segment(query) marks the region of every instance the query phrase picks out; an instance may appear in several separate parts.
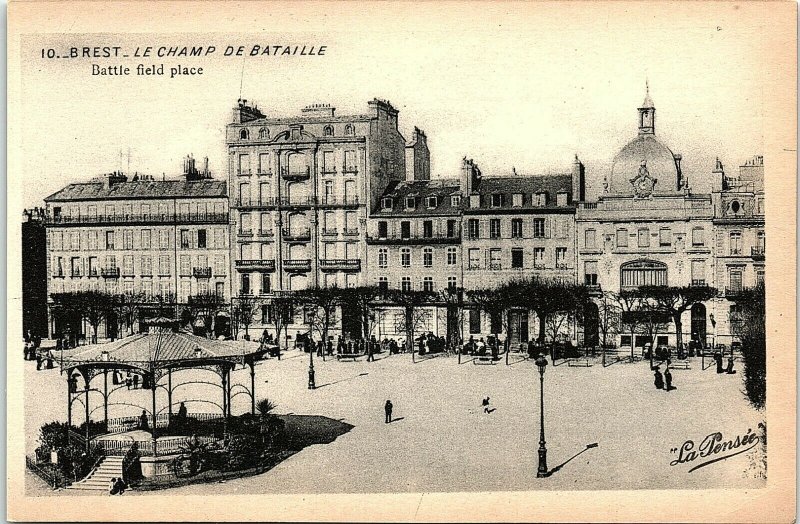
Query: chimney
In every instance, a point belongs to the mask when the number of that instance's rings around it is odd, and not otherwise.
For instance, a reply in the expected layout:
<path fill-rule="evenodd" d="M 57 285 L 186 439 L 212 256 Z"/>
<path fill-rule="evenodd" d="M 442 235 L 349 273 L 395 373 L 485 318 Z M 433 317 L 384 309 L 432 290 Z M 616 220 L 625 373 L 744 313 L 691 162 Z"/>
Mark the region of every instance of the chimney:
<path fill-rule="evenodd" d="M 576 154 L 572 166 L 572 198 L 573 202 L 581 201 L 585 201 L 585 167 Z"/>
<path fill-rule="evenodd" d="M 209 160 L 207 156 L 205 156 L 204 159 L 204 163 L 203 174 L 206 178 L 210 178 L 209 164 Z"/>

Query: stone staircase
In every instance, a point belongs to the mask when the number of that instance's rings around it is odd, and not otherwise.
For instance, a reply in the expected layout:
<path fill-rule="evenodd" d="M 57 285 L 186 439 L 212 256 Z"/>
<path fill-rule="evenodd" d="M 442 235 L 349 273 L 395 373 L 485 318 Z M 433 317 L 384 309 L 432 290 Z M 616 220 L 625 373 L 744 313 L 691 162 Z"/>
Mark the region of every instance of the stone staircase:
<path fill-rule="evenodd" d="M 123 456 L 106 456 L 97 467 L 92 470 L 86 478 L 70 485 L 67 489 L 87 491 L 103 492 L 108 493 L 111 485 L 111 479 L 122 477 L 122 470 Z"/>

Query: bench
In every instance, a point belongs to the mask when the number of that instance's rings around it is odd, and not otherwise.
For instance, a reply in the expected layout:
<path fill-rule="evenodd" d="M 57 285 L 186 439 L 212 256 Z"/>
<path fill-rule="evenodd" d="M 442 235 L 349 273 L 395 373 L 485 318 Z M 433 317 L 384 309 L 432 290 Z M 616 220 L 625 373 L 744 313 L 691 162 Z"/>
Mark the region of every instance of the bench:
<path fill-rule="evenodd" d="M 495 365 L 500 359 L 494 359 L 490 356 L 476 356 L 473 360 L 473 364 L 478 365 Z"/>
<path fill-rule="evenodd" d="M 679 361 L 674 361 L 668 366 L 672 369 L 680 369 L 685 370 L 692 369 L 688 360 L 677 360 Z"/>
<path fill-rule="evenodd" d="M 591 367 L 593 364 L 589 357 L 579 357 L 579 358 L 568 360 L 568 367 Z"/>

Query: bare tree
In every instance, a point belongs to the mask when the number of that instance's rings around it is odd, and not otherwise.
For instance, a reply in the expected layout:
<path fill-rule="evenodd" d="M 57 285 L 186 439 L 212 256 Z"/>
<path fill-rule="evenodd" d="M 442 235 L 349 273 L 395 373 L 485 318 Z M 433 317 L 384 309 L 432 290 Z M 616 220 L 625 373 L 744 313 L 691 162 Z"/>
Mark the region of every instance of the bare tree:
<path fill-rule="evenodd" d="M 618 293 L 610 292 L 609 296 L 618 303 L 620 314 L 620 330 L 630 334 L 630 347 L 631 353 L 630 355 L 631 363 L 634 359 L 634 333 L 636 332 L 640 322 L 641 316 L 636 313 L 640 302 L 640 295 L 634 290 L 622 290 Z"/>
<path fill-rule="evenodd" d="M 390 302 L 403 308 L 404 314 L 401 329 L 405 332 L 407 349 L 412 352 L 413 358 L 414 346 L 414 342 L 416 331 L 426 323 L 430 319 L 431 313 L 423 308 L 430 306 L 435 296 L 433 292 L 418 290 L 389 290 L 388 297 Z"/>
<path fill-rule="evenodd" d="M 295 304 L 294 297 L 283 295 L 272 297 L 269 301 L 269 306 L 268 310 L 269 314 L 267 321 L 273 325 L 276 335 L 276 344 L 280 347 L 281 332 L 287 333 L 288 325 L 292 323 L 295 310 Z"/>
<path fill-rule="evenodd" d="M 373 310 L 376 300 L 387 293 L 376 286 L 361 286 L 353 288 L 347 288 L 342 290 L 342 303 L 344 307 L 353 311 L 358 315 L 361 325 L 363 339 L 368 339 L 375 325 L 375 316 Z"/>
<path fill-rule="evenodd" d="M 643 286 L 638 289 L 641 296 L 652 303 L 652 309 L 660 311 L 672 318 L 676 331 L 676 344 L 679 349 L 682 345 L 682 314 L 695 304 L 709 300 L 717 295 L 717 289 L 707 286 Z"/>
<path fill-rule="evenodd" d="M 595 300 L 598 310 L 598 326 L 602 335 L 602 343 L 604 351 L 608 344 L 608 336 L 618 334 L 620 326 L 620 316 L 621 308 L 616 296 L 613 292 L 607 291 L 603 291 L 601 295 Z"/>
<path fill-rule="evenodd" d="M 215 315 L 217 312 L 225 306 L 225 301 L 221 296 L 215 293 L 204 293 L 188 297 L 188 309 L 193 328 L 197 320 L 202 320 L 207 335 L 212 331 Z"/>
<path fill-rule="evenodd" d="M 308 308 L 308 320 L 310 321 L 312 331 L 316 331 L 323 343 L 327 342 L 330 329 L 332 324 L 335 320 L 335 314 L 342 301 L 343 294 L 341 288 L 335 287 L 316 287 L 300 291 L 296 294 L 297 300 Z"/>
<path fill-rule="evenodd" d="M 249 337 L 249 327 L 253 322 L 255 313 L 260 305 L 262 300 L 252 295 L 240 295 L 235 299 L 238 316 L 238 323 L 244 327 L 245 337 Z"/>
<path fill-rule="evenodd" d="M 438 292 L 438 297 L 445 306 L 447 323 L 448 327 L 455 325 L 456 327 L 452 333 L 448 330 L 447 337 L 452 345 L 458 346 L 463 343 L 463 328 L 465 311 L 464 304 L 464 289 L 451 287 L 448 286 Z"/>
<path fill-rule="evenodd" d="M 113 307 L 117 315 L 120 331 L 121 333 L 123 324 L 128 328 L 128 334 L 132 335 L 134 332 L 133 326 L 137 318 L 140 307 L 145 301 L 146 297 L 143 293 L 127 293 L 114 296 Z"/>

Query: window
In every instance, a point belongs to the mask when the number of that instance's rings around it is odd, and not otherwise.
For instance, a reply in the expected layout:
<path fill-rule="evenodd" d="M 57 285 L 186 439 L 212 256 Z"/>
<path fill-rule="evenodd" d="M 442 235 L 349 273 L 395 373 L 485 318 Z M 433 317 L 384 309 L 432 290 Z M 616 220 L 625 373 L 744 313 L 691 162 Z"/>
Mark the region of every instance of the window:
<path fill-rule="evenodd" d="M 546 206 L 548 202 L 548 194 L 545 192 L 540 192 L 535 195 L 536 197 L 538 207 L 539 206 Z"/>
<path fill-rule="evenodd" d="M 116 258 L 114 255 L 110 255 L 106 257 L 106 268 L 109 269 L 116 269 L 117 267 Z"/>
<path fill-rule="evenodd" d="M 640 228 L 638 231 L 638 247 L 642 248 L 645 247 L 649 247 L 650 243 L 650 238 L 649 229 L 645 228 Z"/>
<path fill-rule="evenodd" d="M 489 269 L 498 270 L 502 269 L 501 258 L 501 250 L 496 248 L 490 249 L 488 254 L 489 258 Z"/>
<path fill-rule="evenodd" d="M 72 277 L 80 277 L 80 258 L 78 257 L 72 257 L 70 262 L 71 274 Z"/>
<path fill-rule="evenodd" d="M 470 334 L 479 334 L 481 330 L 480 310 L 476 309 L 469 309 L 469 328 Z"/>
<path fill-rule="evenodd" d="M 468 219 L 468 235 L 469 239 L 479 239 L 479 223 L 478 219 Z"/>
<path fill-rule="evenodd" d="M 266 294 L 270 293 L 271 289 L 271 278 L 268 273 L 264 272 L 265 273 L 261 273 L 261 294 Z"/>
<path fill-rule="evenodd" d="M 327 204 L 334 203 L 335 200 L 333 192 L 334 188 L 333 185 L 333 181 L 325 180 L 324 186 L 323 203 Z"/>
<path fill-rule="evenodd" d="M 218 228 L 214 230 L 214 248 L 221 249 L 226 247 L 225 236 L 225 228 Z"/>
<path fill-rule="evenodd" d="M 704 229 L 701 227 L 696 227 L 692 229 L 692 237 L 691 241 L 693 246 L 704 246 Z"/>
<path fill-rule="evenodd" d="M 328 125 L 329 126 L 325 126 L 323 130 L 323 136 L 333 136 L 334 132 L 334 130 L 332 126 Z"/>
<path fill-rule="evenodd" d="M 180 255 L 180 276 L 191 276 L 190 263 L 190 257 L 187 255 Z"/>
<path fill-rule="evenodd" d="M 184 229 L 180 231 L 180 245 L 181 249 L 189 249 L 190 245 L 189 234 L 189 230 Z"/>
<path fill-rule="evenodd" d="M 388 291 L 388 278 L 385 276 L 380 276 L 378 279 L 378 286 L 381 291 L 384 292 Z"/>
<path fill-rule="evenodd" d="M 129 250 L 133 250 L 133 230 L 123 230 L 123 249 Z"/>
<path fill-rule="evenodd" d="M 431 196 L 427 198 L 427 206 L 429 209 L 436 208 L 438 205 L 438 198 L 435 196 Z"/>
<path fill-rule="evenodd" d="M 556 228 L 556 237 L 560 239 L 567 239 L 571 230 L 571 224 L 569 220 L 565 217 L 554 217 L 553 220 L 555 220 Z"/>
<path fill-rule="evenodd" d="M 80 233 L 78 232 L 73 232 L 71 235 L 71 249 L 75 251 L 79 251 L 80 249 Z"/>
<path fill-rule="evenodd" d="M 378 252 L 378 267 L 384 269 L 388 267 L 388 248 L 380 248 Z"/>
<path fill-rule="evenodd" d="M 388 234 L 388 223 L 385 221 L 379 221 L 378 224 L 378 237 L 383 239 L 387 238 Z"/>
<path fill-rule="evenodd" d="M 159 249 L 168 249 L 170 240 L 169 230 L 164 229 L 159 231 Z M 113 238 L 112 241 L 113 243 Z"/>
<path fill-rule="evenodd" d="M 672 239 L 671 230 L 668 228 L 660 228 L 659 233 L 659 246 L 670 246 L 672 243 Z"/>
<path fill-rule="evenodd" d="M 556 269 L 567 269 L 567 260 L 566 262 L 567 248 L 565 247 L 557 247 L 555 252 L 556 256 Z"/>
<path fill-rule="evenodd" d="M 764 284 L 765 275 L 765 271 L 763 270 L 757 270 L 756 273 L 756 285 L 759 286 L 763 286 Z"/>
<path fill-rule="evenodd" d="M 152 260 L 151 256 L 147 255 L 143 255 L 141 259 L 141 270 L 142 276 L 152 276 Z"/>
<path fill-rule="evenodd" d="M 502 205 L 503 199 L 503 195 L 501 194 L 493 194 L 492 193 L 490 203 L 491 201 L 491 207 L 501 207 Z"/>
<path fill-rule="evenodd" d="M 407 197 L 405 200 L 405 204 L 406 210 L 411 210 L 415 209 L 416 203 L 416 199 L 413 197 Z"/>
<path fill-rule="evenodd" d="M 133 255 L 125 255 L 123 258 L 123 274 L 131 276 L 134 275 L 134 259 Z"/>
<path fill-rule="evenodd" d="M 739 255 L 742 253 L 741 244 L 741 231 L 732 231 L 730 234 L 730 255 Z"/>
<path fill-rule="evenodd" d="M 516 218 L 511 220 L 511 238 L 523 238 L 523 222 L 521 218 Z"/>
<path fill-rule="evenodd" d="M 545 254 L 545 248 L 541 247 L 536 247 L 538 248 L 534 248 L 534 267 L 537 269 L 543 269 L 545 266 L 544 258 Z"/>
<path fill-rule="evenodd" d="M 617 247 L 628 247 L 628 230 L 624 228 L 617 230 L 616 235 L 616 241 Z"/>
<path fill-rule="evenodd" d="M 411 265 L 411 249 L 406 247 L 407 248 L 401 248 L 400 251 L 401 266 L 408 269 Z"/>
<path fill-rule="evenodd" d="M 141 230 L 141 249 L 151 249 L 151 230 L 147 229 Z"/>
<path fill-rule="evenodd" d="M 433 248 L 429 247 L 425 247 L 423 250 L 423 266 L 429 268 L 433 266 Z"/>
<path fill-rule="evenodd" d="M 410 222 L 408 221 L 402 221 L 401 224 L 401 238 L 404 239 L 410 239 L 411 235 L 410 228 Z"/>
<path fill-rule="evenodd" d="M 408 276 L 403 276 L 401 279 L 401 290 L 405 292 L 410 291 L 411 291 L 412 288 L 411 283 L 411 278 Z"/>
<path fill-rule="evenodd" d="M 742 277 L 743 273 L 741 268 L 731 268 L 729 275 L 729 291 L 733 293 L 739 293 L 742 289 Z"/>
<path fill-rule="evenodd" d="M 691 260 L 691 281 L 693 286 L 701 286 L 705 285 L 705 262 L 702 260 Z"/>
<path fill-rule="evenodd" d="M 134 284 L 133 280 L 126 280 L 123 284 L 123 292 L 128 295 L 129 295 L 133 294 Z"/>
<path fill-rule="evenodd" d="M 204 229 L 199 229 L 197 232 L 197 247 L 200 248 L 206 248 L 207 246 L 207 239 L 206 230 Z"/>
<path fill-rule="evenodd" d="M 114 248 L 114 231 L 107 231 L 106 234 L 106 250 L 113 250 Z"/>
<path fill-rule="evenodd" d="M 386 197 L 381 199 L 381 206 L 382 210 L 391 210 L 393 206 L 393 202 L 392 198 Z"/>
<path fill-rule="evenodd" d="M 251 293 L 250 280 L 250 275 L 246 273 L 241 275 L 241 280 L 240 295 L 248 295 Z"/>
<path fill-rule="evenodd" d="M 347 124 L 345 127 L 345 135 L 351 136 L 354 135 L 354 126 L 351 124 Z"/>
<path fill-rule="evenodd" d="M 240 139 L 242 140 L 246 140 L 248 137 L 248 133 L 247 129 L 241 129 L 240 132 Z"/>
<path fill-rule="evenodd" d="M 456 265 L 457 263 L 457 248 L 455 247 L 447 247 L 446 252 L 447 265 Z"/>
<path fill-rule="evenodd" d="M 88 231 L 88 249 L 93 250 L 98 250 L 98 231 Z M 149 230 L 147 230 L 147 231 L 149 235 Z M 147 248 L 149 249 L 149 243 Z M 56 248 L 60 250 L 60 247 Z"/>
<path fill-rule="evenodd" d="M 213 271 L 215 276 L 221 276 L 226 274 L 225 267 L 225 259 L 224 255 L 216 255 L 214 261 L 214 267 Z"/>
<path fill-rule="evenodd" d="M 470 248 L 468 252 L 468 269 L 480 269 L 480 250 L 476 248 Z"/>
<path fill-rule="evenodd" d="M 96 276 L 98 275 L 97 264 L 97 257 L 89 257 L 88 262 L 88 276 Z"/>
<path fill-rule="evenodd" d="M 171 264 L 170 263 L 170 259 L 168 255 L 159 255 L 159 274 L 163 276 L 169 276 L 171 273 L 170 268 Z"/>
<path fill-rule="evenodd" d="M 252 233 L 251 224 L 251 217 L 250 213 L 242 213 L 240 216 L 240 233 L 247 234 Z M 187 239 L 188 241 L 188 236 Z"/>
<path fill-rule="evenodd" d="M 262 139 L 268 139 L 269 137 L 269 130 L 265 128 L 263 128 L 259 130 L 259 138 Z"/>
<path fill-rule="evenodd" d="M 513 248 L 511 251 L 511 267 L 517 269 L 521 269 L 523 266 L 523 249 L 519 248 Z"/>
<path fill-rule="evenodd" d="M 743 325 L 743 321 L 742 306 L 738 304 L 732 304 L 729 309 L 729 320 L 731 327 L 730 331 L 733 333 L 738 333 Z"/>
<path fill-rule="evenodd" d="M 448 238 L 454 238 L 456 235 L 456 231 L 457 229 L 455 220 L 447 220 L 446 227 L 446 233 Z"/>
<path fill-rule="evenodd" d="M 585 234 L 584 247 L 587 249 L 595 249 L 596 245 L 596 230 L 592 229 L 585 230 Z"/>
<path fill-rule="evenodd" d="M 57 257 L 56 259 L 54 271 L 54 276 L 64 276 L 63 261 L 62 257 Z"/>
<path fill-rule="evenodd" d="M 433 222 L 430 220 L 427 220 L 423 221 L 423 237 L 426 238 L 432 238 L 433 236 Z"/>
<path fill-rule="evenodd" d="M 666 265 L 660 262 L 641 260 L 627 263 L 622 265 L 621 270 L 621 288 L 632 288 L 646 285 L 663 286 L 667 286 L 667 269 Z"/>
<path fill-rule="evenodd" d="M 501 235 L 501 226 L 500 219 L 490 219 L 489 225 L 490 227 L 490 235 L 489 235 L 491 239 L 499 239 Z"/>
<path fill-rule="evenodd" d="M 519 193 L 516 193 L 512 195 L 512 206 L 515 207 L 521 207 L 523 204 L 523 194 Z"/>
<path fill-rule="evenodd" d="M 584 283 L 587 285 L 597 285 L 598 281 L 598 276 L 597 261 L 586 261 L 584 264 Z"/>
<path fill-rule="evenodd" d="M 763 255 L 765 254 L 765 231 L 757 231 L 757 238 L 756 253 Z"/>
<path fill-rule="evenodd" d="M 336 172 L 335 160 L 334 151 L 324 151 L 322 157 L 322 172 L 327 174 L 331 174 Z"/>
<path fill-rule="evenodd" d="M 544 238 L 546 233 L 545 228 L 545 218 L 534 218 L 533 222 L 534 230 L 534 238 Z"/>
<path fill-rule="evenodd" d="M 53 249 L 56 250 L 62 250 L 63 248 L 63 233 L 61 232 L 53 232 L 52 235 L 52 239 Z"/>
<path fill-rule="evenodd" d="M 560 207 L 566 206 L 568 202 L 568 194 L 564 192 L 561 192 L 557 193 L 557 205 Z"/>
<path fill-rule="evenodd" d="M 447 280 L 447 285 L 448 289 L 452 290 L 456 290 L 457 288 L 457 278 L 454 276 L 449 276 Z"/>
<path fill-rule="evenodd" d="M 765 214 L 764 213 L 764 208 L 763 204 L 764 200 L 760 198 L 756 200 L 756 214 L 761 215 Z"/>
<path fill-rule="evenodd" d="M 451 206 L 454 207 L 459 207 L 461 204 L 461 196 L 459 195 L 452 195 L 451 198 Z"/>

